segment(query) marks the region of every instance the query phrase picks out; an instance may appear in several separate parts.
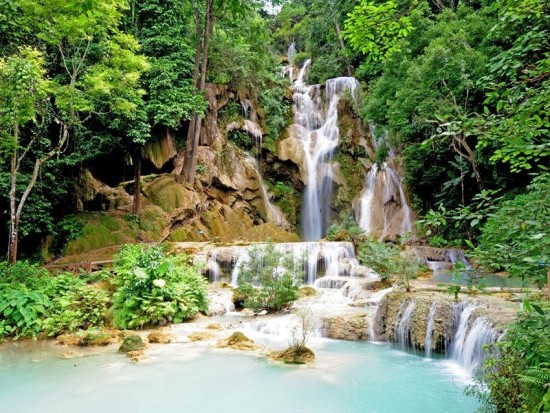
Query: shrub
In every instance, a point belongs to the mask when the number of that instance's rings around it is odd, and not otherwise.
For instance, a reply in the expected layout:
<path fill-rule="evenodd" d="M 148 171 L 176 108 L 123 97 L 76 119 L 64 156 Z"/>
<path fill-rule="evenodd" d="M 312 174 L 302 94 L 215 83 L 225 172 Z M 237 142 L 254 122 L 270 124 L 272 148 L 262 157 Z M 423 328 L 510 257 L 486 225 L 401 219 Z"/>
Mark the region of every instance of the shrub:
<path fill-rule="evenodd" d="M 266 247 L 255 247 L 250 250 L 247 262 L 243 263 L 238 281 L 239 285 L 238 290 L 239 295 L 244 298 L 243 303 L 245 307 L 250 308 L 256 311 L 263 309 L 274 311 L 280 310 L 299 297 L 299 288 L 303 275 L 297 271 L 294 258 L 281 252 L 276 251 L 273 244 L 269 243 Z"/>
<path fill-rule="evenodd" d="M 550 322 L 550 302 L 532 302 L 526 301 L 516 321 L 509 325 L 504 338 L 496 343 L 491 345 L 492 355 L 486 362 L 484 371 L 479 379 L 483 381 L 469 388 L 468 392 L 480 398 L 487 411 L 496 411 L 504 413 L 529 412 L 547 412 L 550 408 L 550 388 L 548 384 L 550 380 L 550 330 L 548 326 Z"/>
<path fill-rule="evenodd" d="M 116 274 L 115 282 L 117 289 L 113 297 L 113 312 L 115 324 L 122 328 L 138 329 L 148 326 L 163 325 L 170 322 L 177 323 L 195 316 L 198 312 L 207 310 L 207 282 L 201 275 L 197 267 L 187 264 L 184 260 L 167 256 L 161 247 L 153 247 L 146 249 L 141 245 L 125 245 L 116 257 L 114 270 Z"/>
<path fill-rule="evenodd" d="M 52 303 L 46 295 L 38 291 L 28 291 L 26 288 L 16 289 L 8 285 L 0 286 L 0 338 L 11 336 L 15 339 L 29 336 L 34 337 L 41 332 L 42 328 L 43 320 L 48 314 L 49 310 L 52 306 Z"/>
<path fill-rule="evenodd" d="M 50 297 L 52 297 L 53 305 L 52 314 L 44 321 L 44 331 L 51 336 L 56 336 L 65 333 L 71 333 L 81 329 L 84 330 L 95 327 L 102 327 L 105 322 L 105 317 L 108 309 L 109 297 L 106 292 L 84 284 L 83 280 L 78 279 L 71 275 L 67 274 L 56 277 L 48 289 Z"/>

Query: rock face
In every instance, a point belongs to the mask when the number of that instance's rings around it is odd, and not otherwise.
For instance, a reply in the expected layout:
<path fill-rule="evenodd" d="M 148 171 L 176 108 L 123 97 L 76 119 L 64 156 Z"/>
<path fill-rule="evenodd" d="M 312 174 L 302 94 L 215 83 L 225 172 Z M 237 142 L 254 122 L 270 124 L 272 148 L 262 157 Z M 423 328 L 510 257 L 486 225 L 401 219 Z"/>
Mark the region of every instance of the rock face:
<path fill-rule="evenodd" d="M 305 364 L 312 363 L 315 359 L 315 355 L 312 350 L 305 346 L 297 346 L 292 346 L 284 350 L 270 353 L 269 357 L 275 360 L 284 362 L 286 364 Z"/>
<path fill-rule="evenodd" d="M 367 322 L 365 313 L 361 311 L 361 313 L 342 315 L 327 317 L 323 319 L 323 323 L 326 335 L 328 338 L 356 341 L 367 340 Z"/>
<path fill-rule="evenodd" d="M 461 311 L 468 306 L 475 307 L 472 315 L 468 321 L 470 328 L 476 318 L 483 317 L 497 331 L 502 331 L 505 324 L 513 320 L 516 316 L 517 306 L 512 303 L 506 302 L 500 299 L 487 296 L 474 297 L 470 296 L 461 296 L 459 302 L 455 302 L 449 294 L 428 291 L 415 293 L 395 292 L 387 294 L 382 300 L 374 318 L 374 332 L 377 339 L 396 342 L 422 350 L 426 350 L 426 339 L 429 338 L 430 351 L 441 352 L 449 351 L 449 346 L 458 327 Z M 427 336 L 428 324 L 431 329 L 431 338 Z M 432 315 L 432 321 L 430 326 L 430 315 Z"/>
<path fill-rule="evenodd" d="M 219 348 L 231 348 L 237 350 L 241 350 L 248 351 L 257 350 L 258 346 L 252 340 L 247 337 L 241 332 L 236 332 L 227 338 L 219 341 L 216 346 Z"/>

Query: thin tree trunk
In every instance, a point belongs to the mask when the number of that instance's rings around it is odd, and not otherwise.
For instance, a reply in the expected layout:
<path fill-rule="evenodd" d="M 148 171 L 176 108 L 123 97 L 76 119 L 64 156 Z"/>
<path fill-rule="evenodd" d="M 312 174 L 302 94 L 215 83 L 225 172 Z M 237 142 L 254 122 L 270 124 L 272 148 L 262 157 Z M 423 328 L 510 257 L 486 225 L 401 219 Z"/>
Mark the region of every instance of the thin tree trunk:
<path fill-rule="evenodd" d="M 8 258 L 8 262 L 12 264 L 16 263 L 17 259 L 18 239 L 18 221 L 16 215 L 16 194 L 17 172 L 17 164 L 18 152 L 16 147 L 13 152 L 11 160 L 11 166 L 10 170 L 11 176 L 11 183 L 9 196 L 10 200 L 10 224 L 9 239 Z M 16 143 L 18 142 L 19 128 L 17 124 L 15 124 L 14 131 L 14 138 Z"/>
<path fill-rule="evenodd" d="M 200 80 L 199 91 L 203 92 L 206 88 L 206 75 L 208 63 L 209 42 L 215 20 L 215 19 L 212 13 L 213 0 L 208 0 L 208 3 L 205 17 L 204 40 L 202 48 L 202 61 L 200 73 Z M 193 184 L 195 175 L 196 155 L 197 148 L 199 143 L 202 126 L 202 116 L 195 116 L 194 134 L 190 143 L 188 139 L 188 147 L 190 144 L 190 149 L 185 160 L 185 180 L 189 183 Z"/>
<path fill-rule="evenodd" d="M 341 48 L 344 53 L 345 53 L 345 45 L 342 34 L 341 33 L 341 29 L 337 18 L 335 17 L 333 20 Z M 349 76 L 352 77 L 353 75 L 353 70 L 347 58 L 348 57 L 345 57 L 347 70 Z"/>
<path fill-rule="evenodd" d="M 134 154 L 134 194 L 133 211 L 132 209 L 133 214 L 137 216 L 140 212 L 141 190 L 141 152 L 140 147 L 136 147 Z"/>
<path fill-rule="evenodd" d="M 197 37 L 194 69 L 193 74 L 193 85 L 199 90 L 199 79 L 200 65 L 202 54 L 202 44 L 203 40 L 202 25 L 202 21 L 198 7 L 195 7 L 194 16 L 195 14 L 196 33 Z M 193 149 L 195 132 L 198 115 L 193 115 L 190 121 L 187 134 L 187 140 L 184 161 L 184 165 L 182 171 L 185 180 L 190 182 L 191 178 L 191 158 L 194 151 Z"/>

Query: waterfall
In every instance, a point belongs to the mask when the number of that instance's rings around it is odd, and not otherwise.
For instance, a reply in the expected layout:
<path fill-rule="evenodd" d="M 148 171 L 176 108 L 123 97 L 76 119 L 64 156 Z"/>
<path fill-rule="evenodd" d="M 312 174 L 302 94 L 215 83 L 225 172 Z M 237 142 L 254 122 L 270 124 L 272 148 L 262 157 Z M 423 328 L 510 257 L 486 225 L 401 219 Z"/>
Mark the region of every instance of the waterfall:
<path fill-rule="evenodd" d="M 293 41 L 288 48 L 287 55 L 290 64 L 293 64 L 294 57 L 296 53 L 296 51 L 295 42 Z"/>
<path fill-rule="evenodd" d="M 306 187 L 304 192 L 302 214 L 303 232 L 302 236 L 307 242 L 321 239 L 325 234 L 328 226 L 332 196 L 333 169 L 332 164 L 332 153 L 339 143 L 338 112 L 337 108 L 339 98 L 344 91 L 350 91 L 353 98 L 357 99 L 356 87 L 358 83 L 355 78 L 343 77 L 327 80 L 325 86 L 325 102 L 323 106 L 321 95 L 321 89 L 319 85 L 306 86 L 304 79 L 312 61 L 308 59 L 302 67 L 296 81 L 293 86 L 294 92 L 293 98 L 295 105 L 295 123 L 298 127 L 299 137 L 303 145 L 306 163 L 307 177 Z"/>
<path fill-rule="evenodd" d="M 213 252 L 207 264 L 207 268 L 210 282 L 216 282 L 220 280 L 220 267 L 217 261 L 217 257 L 216 252 Z"/>
<path fill-rule="evenodd" d="M 398 173 L 385 162 L 380 170 L 376 164 L 372 166 L 365 179 L 365 184 L 359 202 L 357 221 L 360 227 L 368 234 L 372 234 L 376 231 L 380 231 L 381 235 L 380 238 L 384 238 L 388 235 L 398 234 L 402 236 L 412 231 L 413 212 L 407 202 L 402 183 L 402 179 Z"/>
<path fill-rule="evenodd" d="M 469 321 L 473 313 L 479 306 L 469 303 L 466 304 L 462 303 L 455 307 L 456 316 L 458 319 L 458 327 L 451 344 L 451 348 L 450 357 L 455 361 L 471 376 L 477 367 L 482 365 L 485 357 L 484 346 L 497 341 L 498 337 L 498 333 L 484 317 L 478 317 L 473 322 Z"/>
<path fill-rule="evenodd" d="M 437 306 L 437 301 L 434 301 L 430 309 L 427 325 L 425 341 L 425 353 L 426 357 L 431 357 L 432 346 L 434 327 L 435 317 Z"/>
<path fill-rule="evenodd" d="M 367 174 L 365 187 L 363 191 L 363 194 L 360 199 L 360 216 L 358 224 L 369 235 L 372 231 L 371 225 L 372 209 L 372 205 L 375 193 L 376 177 L 378 169 L 376 164 L 374 164 Z"/>
<path fill-rule="evenodd" d="M 362 278 L 375 279 L 379 276 L 373 271 L 360 265 L 355 257 L 353 244 L 346 242 L 297 242 L 295 243 L 280 243 L 274 244 L 275 252 L 280 253 L 285 257 L 290 257 L 294 258 L 295 272 L 304 272 L 304 280 L 306 284 L 329 288 L 341 288 L 349 280 L 353 278 L 358 279 Z M 221 247 L 213 249 L 210 255 L 210 260 L 219 259 L 233 263 L 232 267 L 227 269 L 231 274 L 231 281 L 232 285 L 238 285 L 238 279 L 243 266 L 249 262 L 250 257 L 249 253 L 253 248 L 262 249 L 267 244 L 257 244 L 248 246 Z"/>
<path fill-rule="evenodd" d="M 414 311 L 416 304 L 417 303 L 413 300 L 408 303 L 403 312 L 403 309 L 407 301 L 404 301 L 401 307 L 402 317 L 396 321 L 394 328 L 395 341 L 403 348 L 405 348 L 410 345 L 414 347 L 414 343 L 411 339 L 410 334 L 410 326 L 411 317 Z"/>

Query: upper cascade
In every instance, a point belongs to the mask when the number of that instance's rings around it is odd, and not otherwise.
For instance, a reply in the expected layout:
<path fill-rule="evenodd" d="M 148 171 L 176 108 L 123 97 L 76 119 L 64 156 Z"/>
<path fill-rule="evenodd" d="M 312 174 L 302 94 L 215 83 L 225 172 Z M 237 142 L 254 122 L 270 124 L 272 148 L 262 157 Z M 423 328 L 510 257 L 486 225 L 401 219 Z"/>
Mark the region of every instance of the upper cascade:
<path fill-rule="evenodd" d="M 414 213 L 408 204 L 403 187 L 402 178 L 395 169 L 390 166 L 388 162 L 384 162 L 380 169 L 375 163 L 367 174 L 363 191 L 356 206 L 356 218 L 359 225 L 368 234 L 376 234 L 382 239 L 393 238 L 397 235 L 403 236 L 413 231 Z"/>
<path fill-rule="evenodd" d="M 338 102 L 342 94 L 348 91 L 356 102 L 358 81 L 351 77 L 343 77 L 327 80 L 325 86 L 324 100 L 320 85 L 306 85 L 307 72 L 311 64 L 311 59 L 307 59 L 304 63 L 293 86 L 294 92 L 293 97 L 294 102 L 295 126 L 304 151 L 307 180 L 303 197 L 302 216 L 302 238 L 307 241 L 313 241 L 321 239 L 326 233 L 329 223 L 333 190 L 334 170 L 332 163 L 332 155 L 339 142 L 340 134 L 338 126 Z"/>

